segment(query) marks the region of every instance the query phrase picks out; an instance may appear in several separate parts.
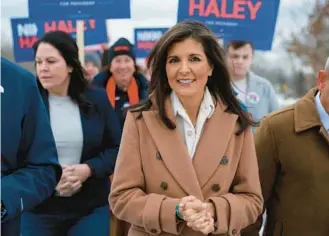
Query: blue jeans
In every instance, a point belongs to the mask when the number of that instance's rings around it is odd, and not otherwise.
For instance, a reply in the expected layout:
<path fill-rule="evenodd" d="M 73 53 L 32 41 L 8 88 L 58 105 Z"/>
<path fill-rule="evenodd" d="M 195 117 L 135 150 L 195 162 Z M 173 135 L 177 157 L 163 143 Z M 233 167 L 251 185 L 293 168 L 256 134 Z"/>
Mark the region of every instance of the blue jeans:
<path fill-rule="evenodd" d="M 21 236 L 88 236 L 92 235 L 103 236 L 109 236 L 109 231 L 110 211 L 108 206 L 105 206 L 94 209 L 89 215 L 65 214 L 59 214 L 55 215 L 47 214 L 40 214 L 29 212 L 23 213 L 21 220 Z"/>

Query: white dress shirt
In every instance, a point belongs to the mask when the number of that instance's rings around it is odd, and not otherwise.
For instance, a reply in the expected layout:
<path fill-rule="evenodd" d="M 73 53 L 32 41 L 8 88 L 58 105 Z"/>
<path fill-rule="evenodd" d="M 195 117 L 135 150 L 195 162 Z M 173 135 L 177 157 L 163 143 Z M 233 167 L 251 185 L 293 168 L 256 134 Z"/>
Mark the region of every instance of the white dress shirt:
<path fill-rule="evenodd" d="M 316 108 L 319 114 L 321 121 L 321 122 L 328 133 L 329 135 L 329 115 L 325 110 L 321 102 L 320 97 L 320 92 L 318 92 L 315 98 L 315 100 Z"/>
<path fill-rule="evenodd" d="M 197 121 L 195 127 L 193 125 L 187 113 L 176 94 L 174 91 L 171 93 L 170 97 L 174 114 L 176 118 L 177 123 L 177 127 L 180 131 L 183 136 L 189 154 L 192 159 L 194 155 L 196 150 L 197 145 L 202 134 L 203 127 L 207 119 L 210 118 L 214 111 L 215 107 L 213 100 L 208 88 L 206 87 L 203 100 L 200 106 L 199 112 L 197 117 Z"/>

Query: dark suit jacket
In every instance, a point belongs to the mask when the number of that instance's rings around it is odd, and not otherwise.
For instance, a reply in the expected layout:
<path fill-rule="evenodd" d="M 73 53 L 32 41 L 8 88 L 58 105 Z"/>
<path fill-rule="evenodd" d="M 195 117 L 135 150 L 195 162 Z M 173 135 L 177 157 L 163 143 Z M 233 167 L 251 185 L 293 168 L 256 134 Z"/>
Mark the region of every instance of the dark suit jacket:
<path fill-rule="evenodd" d="M 94 175 L 84 183 L 80 191 L 71 197 L 65 197 L 67 198 L 52 196 L 34 210 L 35 212 L 50 213 L 59 213 L 68 212 L 85 214 L 97 207 L 108 204 L 108 198 L 110 187 L 109 177 L 114 171 L 115 164 L 120 143 L 121 133 L 116 115 L 108 100 L 104 89 L 96 88 L 88 88 L 85 93 L 86 98 L 94 105 L 91 113 L 87 115 L 80 111 L 83 134 L 83 149 L 81 159 L 81 163 L 86 163 L 90 165 L 94 171 Z M 48 94 L 42 90 L 42 96 L 47 109 L 49 110 Z"/>
<path fill-rule="evenodd" d="M 4 88 L 4 92 L 1 96 L 1 200 L 6 208 L 7 214 L 2 220 L 2 231 L 3 235 L 10 236 L 19 234 L 19 221 L 21 212 L 28 210 L 34 207 L 52 194 L 61 176 L 61 169 L 58 163 L 56 147 L 54 141 L 46 111 L 43 103 L 40 97 L 35 78 L 31 73 L 1 57 L 1 83 Z"/>

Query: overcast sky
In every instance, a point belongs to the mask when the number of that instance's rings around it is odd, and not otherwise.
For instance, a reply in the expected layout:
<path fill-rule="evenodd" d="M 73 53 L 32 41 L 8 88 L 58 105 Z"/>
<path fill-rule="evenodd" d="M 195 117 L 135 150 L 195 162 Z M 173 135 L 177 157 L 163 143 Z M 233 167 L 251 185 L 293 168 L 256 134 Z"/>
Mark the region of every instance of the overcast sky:
<path fill-rule="evenodd" d="M 178 0 L 131 0 L 131 15 L 132 19 L 126 20 L 108 20 L 108 33 L 112 39 L 112 42 L 123 36 L 133 41 L 133 27 L 170 27 L 176 23 L 176 19 Z M 299 27 L 305 24 L 307 13 L 306 9 L 310 9 L 314 0 L 281 0 L 276 31 L 276 35 L 273 46 L 273 50 L 280 50 L 280 41 L 282 36 L 288 36 L 290 32 L 298 30 Z M 11 43 L 12 39 L 9 19 L 13 17 L 28 17 L 27 0 L 1 0 L 1 26 L 2 44 L 6 41 Z"/>

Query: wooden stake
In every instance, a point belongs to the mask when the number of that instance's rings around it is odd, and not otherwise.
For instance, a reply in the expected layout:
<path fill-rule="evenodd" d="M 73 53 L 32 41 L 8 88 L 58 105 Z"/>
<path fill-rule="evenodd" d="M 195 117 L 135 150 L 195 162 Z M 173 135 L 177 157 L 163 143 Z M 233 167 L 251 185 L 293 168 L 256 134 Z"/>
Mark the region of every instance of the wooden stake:
<path fill-rule="evenodd" d="M 79 51 L 79 59 L 83 67 L 85 63 L 85 62 L 84 41 L 84 21 L 82 20 L 77 20 L 77 34 L 76 38 L 77 44 Z"/>

